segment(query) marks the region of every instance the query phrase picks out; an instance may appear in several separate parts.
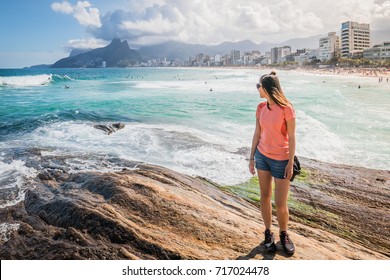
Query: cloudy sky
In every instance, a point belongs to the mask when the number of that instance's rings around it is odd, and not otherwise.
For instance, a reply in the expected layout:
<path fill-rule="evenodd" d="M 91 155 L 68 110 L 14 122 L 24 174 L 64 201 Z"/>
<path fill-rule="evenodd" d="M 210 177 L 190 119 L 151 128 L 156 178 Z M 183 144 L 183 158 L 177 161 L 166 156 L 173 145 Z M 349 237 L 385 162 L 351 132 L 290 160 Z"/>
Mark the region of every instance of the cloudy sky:
<path fill-rule="evenodd" d="M 68 54 L 72 48 L 94 48 L 104 46 L 114 37 L 128 40 L 131 46 L 154 44 L 169 40 L 212 45 L 228 41 L 237 41 L 249 39 L 257 43 L 265 41 L 278 43 L 289 39 L 307 37 L 340 30 L 341 22 L 350 20 L 371 24 L 371 30 L 390 29 L 390 0 L 227 0 L 91 0 L 87 1 L 67 0 L 41 0 L 37 1 L 25 0 L 0 0 L 0 33 L 1 37 L 0 52 L 0 68 L 11 67 L 20 67 L 43 63 L 52 63 Z"/>

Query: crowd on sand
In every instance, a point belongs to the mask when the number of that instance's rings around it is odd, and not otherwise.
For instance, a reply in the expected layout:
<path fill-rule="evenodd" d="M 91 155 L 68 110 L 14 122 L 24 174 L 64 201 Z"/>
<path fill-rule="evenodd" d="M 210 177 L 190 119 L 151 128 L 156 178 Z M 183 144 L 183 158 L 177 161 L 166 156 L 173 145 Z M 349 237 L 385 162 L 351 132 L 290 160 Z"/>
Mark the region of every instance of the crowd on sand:
<path fill-rule="evenodd" d="M 321 68 L 317 69 L 309 68 L 300 68 L 296 71 L 310 73 L 321 75 L 337 75 L 348 76 L 369 77 L 373 77 L 378 78 L 378 82 L 389 82 L 390 76 L 390 69 L 382 68 Z"/>

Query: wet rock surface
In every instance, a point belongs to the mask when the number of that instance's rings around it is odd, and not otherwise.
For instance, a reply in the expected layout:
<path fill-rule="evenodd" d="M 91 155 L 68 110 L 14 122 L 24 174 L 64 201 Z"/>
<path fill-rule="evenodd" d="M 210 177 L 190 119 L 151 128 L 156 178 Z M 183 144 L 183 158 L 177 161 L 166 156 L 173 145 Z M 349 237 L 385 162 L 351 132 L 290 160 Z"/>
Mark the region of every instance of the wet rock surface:
<path fill-rule="evenodd" d="M 126 126 L 122 123 L 112 123 L 114 124 L 102 125 L 104 124 L 94 125 L 95 130 L 96 129 L 98 129 L 103 131 L 108 135 L 109 135 L 119 130 L 124 128 Z"/>
<path fill-rule="evenodd" d="M 307 224 L 310 212 L 305 216 L 296 211 L 292 216 L 290 235 L 297 248 L 296 253 L 290 258 L 282 252 L 280 242 L 276 243 L 279 250 L 274 254 L 266 254 L 260 245 L 264 231 L 258 206 L 236 196 L 221 191 L 216 184 L 203 179 L 190 177 L 161 167 L 117 160 L 116 165 L 124 167 L 116 172 L 80 171 L 67 169 L 67 164 L 77 160 L 64 157 L 41 157 L 38 162 L 37 155 L 29 164 L 39 164 L 41 168 L 38 175 L 28 188 L 24 200 L 13 206 L 0 208 L 0 220 L 2 233 L 0 252 L 1 259 L 287 259 L 388 259 L 389 240 L 372 239 L 372 233 L 388 229 L 389 190 L 389 171 L 370 171 L 370 177 L 360 177 L 361 168 L 345 174 L 346 167 L 330 172 L 330 165 L 308 160 L 301 161 L 309 171 L 309 179 L 295 182 L 292 191 L 294 196 L 310 205 L 332 211 L 338 218 L 337 224 L 345 225 L 341 232 L 360 226 L 355 234 L 361 234 L 363 241 L 338 234 L 320 223 L 333 224 L 327 215 Z M 373 213 L 379 213 L 383 223 L 378 223 L 379 217 L 371 223 L 367 222 Z M 351 202 L 356 196 L 358 203 Z M 351 216 L 356 214 L 356 222 Z M 379 228 L 374 230 L 374 223 Z M 369 225 L 362 226 L 363 221 Z"/>

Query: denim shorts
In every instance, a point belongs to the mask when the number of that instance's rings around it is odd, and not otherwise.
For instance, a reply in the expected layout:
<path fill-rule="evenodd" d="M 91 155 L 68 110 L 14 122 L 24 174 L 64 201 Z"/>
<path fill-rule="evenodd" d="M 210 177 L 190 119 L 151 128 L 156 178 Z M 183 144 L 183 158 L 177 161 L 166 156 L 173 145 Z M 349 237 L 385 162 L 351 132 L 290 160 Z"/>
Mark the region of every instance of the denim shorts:
<path fill-rule="evenodd" d="M 256 149 L 255 156 L 255 163 L 256 169 L 258 169 L 264 171 L 270 171 L 272 176 L 275 178 L 281 179 L 285 179 L 284 175 L 285 169 L 287 165 L 289 160 L 277 160 L 267 157 L 261 153 Z"/>

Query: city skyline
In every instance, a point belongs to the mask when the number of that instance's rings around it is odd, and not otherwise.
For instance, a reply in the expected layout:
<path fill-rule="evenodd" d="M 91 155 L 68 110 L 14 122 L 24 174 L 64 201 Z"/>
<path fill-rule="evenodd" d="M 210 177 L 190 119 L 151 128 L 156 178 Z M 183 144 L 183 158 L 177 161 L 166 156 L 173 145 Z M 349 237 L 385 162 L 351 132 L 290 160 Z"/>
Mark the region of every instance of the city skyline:
<path fill-rule="evenodd" d="M 59 59 L 68 55 L 72 48 L 95 48 L 105 46 L 114 36 L 128 41 L 131 47 L 158 43 L 171 40 L 186 43 L 214 45 L 227 41 L 235 42 L 248 39 L 256 43 L 267 42 L 278 43 L 295 38 L 303 38 L 335 31 L 339 32 L 341 22 L 349 20 L 370 23 L 372 31 L 387 29 L 390 21 L 390 0 L 372 0 L 368 1 L 348 0 L 331 1 L 287 0 L 271 3 L 261 0 L 251 1 L 224 1 L 222 8 L 220 1 L 213 0 L 188 2 L 179 0 L 151 0 L 145 1 L 121 0 L 107 1 L 101 0 L 79 1 L 70 0 L 66 1 L 44 0 L 37 2 L 16 0 L 0 2 L 2 34 L 2 43 L 0 47 L 0 68 L 14 68 L 43 63 L 52 63 Z M 328 15 L 332 10 L 332 17 Z"/>

